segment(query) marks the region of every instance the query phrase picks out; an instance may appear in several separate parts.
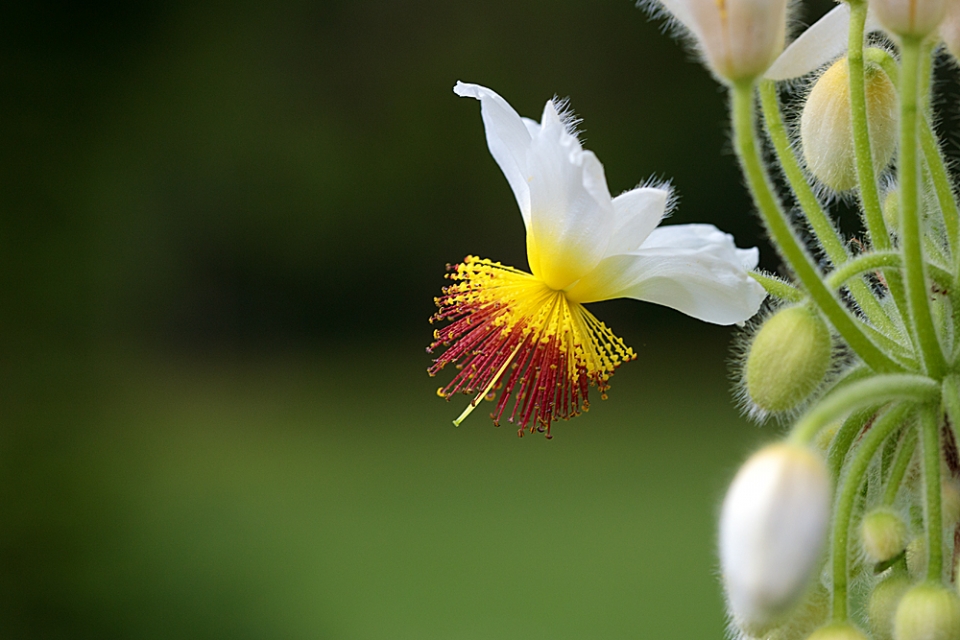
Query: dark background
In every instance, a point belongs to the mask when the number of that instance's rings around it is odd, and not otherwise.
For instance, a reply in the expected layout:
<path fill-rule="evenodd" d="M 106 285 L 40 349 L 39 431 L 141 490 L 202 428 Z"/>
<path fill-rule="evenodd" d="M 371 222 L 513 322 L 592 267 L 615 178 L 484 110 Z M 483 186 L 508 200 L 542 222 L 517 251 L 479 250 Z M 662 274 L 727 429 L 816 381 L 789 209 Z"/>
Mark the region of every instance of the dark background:
<path fill-rule="evenodd" d="M 508 186 L 486 149 L 478 104 L 451 93 L 457 79 L 495 88 L 522 114 L 537 118 L 550 96 L 569 96 L 615 195 L 651 177 L 671 180 L 682 198 L 671 222 L 713 222 L 750 247 L 762 242 L 728 142 L 724 91 L 688 52 L 628 1 L 421 2 L 21 3 L 3 9 L 0 24 L 0 472 L 0 636 L 14 638 L 531 638 L 722 637 L 723 615 L 713 556 L 715 507 L 738 461 L 776 426 L 757 427 L 738 417 L 730 397 L 729 343 L 735 330 L 704 325 L 673 311 L 628 300 L 592 306 L 641 357 L 617 374 L 609 401 L 556 430 L 553 442 L 492 427 L 479 411 L 458 430 L 449 425 L 464 403 L 438 401 L 424 350 L 445 264 L 474 253 L 525 268 L 523 225 Z M 762 244 L 763 266 L 776 269 L 776 257 Z"/>

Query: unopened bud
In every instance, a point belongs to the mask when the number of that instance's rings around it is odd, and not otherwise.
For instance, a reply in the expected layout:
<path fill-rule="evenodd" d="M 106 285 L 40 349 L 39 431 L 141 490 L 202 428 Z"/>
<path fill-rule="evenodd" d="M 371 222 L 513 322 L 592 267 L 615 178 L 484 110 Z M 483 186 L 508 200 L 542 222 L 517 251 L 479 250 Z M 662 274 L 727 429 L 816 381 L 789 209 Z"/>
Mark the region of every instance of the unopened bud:
<path fill-rule="evenodd" d="M 925 583 L 913 587 L 901 598 L 894 617 L 894 639 L 899 640 L 955 640 L 960 637 L 960 598 L 953 592 L 938 584 Z"/>
<path fill-rule="evenodd" d="M 904 551 L 907 541 L 908 530 L 906 524 L 901 517 L 892 510 L 887 508 L 878 508 L 867 514 L 862 521 L 861 534 L 864 552 L 869 560 L 875 563 L 884 562 L 893 558 Z"/>
<path fill-rule="evenodd" d="M 861 631 L 851 624 L 846 622 L 832 623 L 818 629 L 808 637 L 808 640 L 868 640 L 867 636 Z"/>
<path fill-rule="evenodd" d="M 908 576 L 903 573 L 896 573 L 879 582 L 874 588 L 870 596 L 867 608 L 868 621 L 874 640 L 893 640 L 893 624 L 894 614 L 901 598 L 910 588 L 912 583 Z"/>
<path fill-rule="evenodd" d="M 782 621 L 803 595 L 817 566 L 826 536 L 831 502 L 829 473 L 821 457 L 808 448 L 789 444 L 772 444 L 754 454 L 737 473 L 725 497 L 720 518 L 719 545 L 722 576 L 732 617 L 738 626 L 749 633 L 763 633 Z"/>
<path fill-rule="evenodd" d="M 785 39 L 787 16 L 787 0 L 660 0 L 665 8 L 693 33 L 708 65 L 718 76 L 730 82 L 751 80 L 761 76 L 783 50 Z"/>
<path fill-rule="evenodd" d="M 937 29 L 944 17 L 947 0 L 870 0 L 870 5 L 882 25 L 888 30 L 896 35 L 919 38 L 923 38 Z"/>
<path fill-rule="evenodd" d="M 796 306 L 782 309 L 765 321 L 755 336 L 749 349 L 745 369 L 746 388 L 751 400 L 762 410 L 775 412 L 788 410 L 797 406 L 819 386 L 829 368 L 831 357 L 831 339 L 829 329 L 816 311 L 804 306 Z"/>
<path fill-rule="evenodd" d="M 824 185 L 837 192 L 853 189 L 857 184 L 857 175 L 850 102 L 848 61 L 842 57 L 824 72 L 814 85 L 808 96 L 801 115 L 800 134 L 804 157 L 809 171 Z M 898 112 L 896 87 L 877 65 L 868 64 L 865 69 L 865 92 L 868 124 L 874 168 L 878 174 L 891 162 L 898 138 L 897 116 Z"/>

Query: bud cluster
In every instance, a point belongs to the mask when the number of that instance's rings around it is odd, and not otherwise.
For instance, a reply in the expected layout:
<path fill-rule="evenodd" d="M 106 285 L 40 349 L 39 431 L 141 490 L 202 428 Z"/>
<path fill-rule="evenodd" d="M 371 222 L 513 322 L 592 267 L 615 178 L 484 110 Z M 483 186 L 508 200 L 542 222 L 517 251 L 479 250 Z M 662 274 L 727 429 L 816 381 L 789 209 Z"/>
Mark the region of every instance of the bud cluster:
<path fill-rule="evenodd" d="M 749 330 L 739 380 L 750 415 L 763 421 L 772 415 L 792 427 L 782 442 L 767 445 L 748 459 L 733 479 L 723 504 L 719 527 L 719 555 L 731 623 L 739 637 L 761 640 L 960 640 L 960 601 L 956 581 L 960 544 L 960 209 L 946 151 L 931 123 L 940 121 L 931 70 L 941 42 L 954 58 L 960 58 L 960 0 L 848 0 L 783 48 L 787 5 L 780 0 L 661 0 L 663 6 L 691 35 L 708 66 L 730 90 L 734 145 L 761 220 L 785 264 L 780 275 L 753 273 L 775 301 L 765 320 Z M 840 201 L 857 208 L 863 229 L 849 237 L 841 232 L 832 204 Z"/>

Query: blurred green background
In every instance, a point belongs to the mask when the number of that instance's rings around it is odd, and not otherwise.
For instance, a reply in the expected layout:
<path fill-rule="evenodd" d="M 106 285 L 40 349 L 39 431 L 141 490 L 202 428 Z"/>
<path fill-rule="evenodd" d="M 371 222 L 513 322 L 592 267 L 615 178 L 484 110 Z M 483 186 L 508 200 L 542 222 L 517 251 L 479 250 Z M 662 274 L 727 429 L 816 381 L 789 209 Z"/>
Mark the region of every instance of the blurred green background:
<path fill-rule="evenodd" d="M 713 552 L 715 510 L 726 483 L 747 451 L 776 432 L 738 418 L 729 394 L 729 328 L 709 327 L 672 311 L 631 301 L 596 304 L 593 310 L 640 354 L 617 374 L 610 398 L 573 422 L 557 424 L 553 441 L 493 428 L 480 412 L 456 430 L 450 423 L 466 401 L 441 402 L 427 373 L 431 315 L 445 265 L 473 252 L 525 268 L 523 227 L 509 188 L 486 149 L 478 105 L 451 93 L 456 79 L 492 86 L 525 115 L 538 116 L 548 97 L 569 96 L 615 195 L 650 177 L 670 178 L 682 197 L 672 222 L 712 221 L 749 246 L 762 242 L 727 142 L 724 93 L 688 53 L 627 0 L 216 2 L 21 3 L 3 8 L 0 30 L 0 284 L 0 636 L 7 638 L 720 638 L 724 623 Z"/>

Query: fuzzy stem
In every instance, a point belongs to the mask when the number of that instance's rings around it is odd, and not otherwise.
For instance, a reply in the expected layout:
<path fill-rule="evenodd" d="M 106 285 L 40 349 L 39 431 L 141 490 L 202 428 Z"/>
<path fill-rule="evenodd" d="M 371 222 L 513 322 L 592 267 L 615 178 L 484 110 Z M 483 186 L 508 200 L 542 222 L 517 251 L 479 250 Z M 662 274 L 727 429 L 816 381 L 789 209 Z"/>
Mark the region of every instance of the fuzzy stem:
<path fill-rule="evenodd" d="M 940 433 L 937 406 L 931 405 L 923 408 L 921 415 L 922 448 L 925 490 L 925 522 L 928 538 L 928 558 L 927 581 L 940 584 L 943 573 L 943 525 L 941 495 L 941 456 Z"/>
<path fill-rule="evenodd" d="M 951 374 L 945 377 L 942 387 L 942 400 L 950 423 L 954 433 L 955 440 L 960 444 L 960 376 L 957 374 Z"/>
<path fill-rule="evenodd" d="M 840 476 L 844 461 L 852 445 L 867 423 L 876 414 L 876 407 L 871 406 L 865 409 L 853 412 L 843 423 L 832 441 L 828 454 L 827 462 L 833 479 L 836 483 Z"/>
<path fill-rule="evenodd" d="M 910 313 L 926 371 L 933 377 L 941 378 L 946 365 L 934 325 L 930 308 L 928 289 L 925 278 L 918 202 L 919 165 L 917 155 L 917 100 L 920 42 L 914 38 L 902 38 L 902 62 L 900 76 L 900 153 L 899 168 L 900 210 L 900 233 Z"/>
<path fill-rule="evenodd" d="M 820 430 L 832 421 L 849 412 L 894 401 L 909 401 L 920 403 L 936 399 L 939 394 L 940 384 L 924 376 L 909 374 L 890 374 L 876 376 L 853 383 L 825 396 L 797 422 L 789 437 L 790 441 L 799 444 L 806 444 L 812 441 Z"/>
<path fill-rule="evenodd" d="M 865 89 L 864 60 L 864 31 L 867 12 L 867 0 L 851 0 L 849 4 L 851 13 L 848 36 L 848 62 L 851 111 L 856 166 L 860 195 L 864 213 L 864 220 L 872 246 L 882 250 L 890 248 L 891 244 L 883 218 L 873 161 L 868 124 Z"/>
<path fill-rule="evenodd" d="M 837 622 L 845 622 L 848 617 L 848 564 L 850 523 L 856 501 L 860 493 L 860 486 L 869 468 L 872 458 L 883 443 L 903 422 L 914 407 L 909 404 L 901 404 L 891 409 L 876 421 L 861 441 L 841 484 L 833 528 L 832 546 L 833 608 L 833 619 Z"/>
<path fill-rule="evenodd" d="M 758 150 L 753 121 L 753 84 L 742 82 L 733 86 L 733 116 L 736 148 L 750 189 L 764 223 L 783 257 L 814 301 L 848 344 L 868 366 L 879 372 L 889 372 L 902 370 L 901 366 L 884 353 L 870 340 L 835 296 L 825 285 L 818 270 L 797 239 L 772 189 Z"/>
<path fill-rule="evenodd" d="M 884 489 L 883 500 L 883 504 L 889 506 L 893 504 L 896 499 L 900 486 L 912 460 L 917 444 L 917 430 L 912 428 L 908 428 L 905 433 L 895 458 L 886 484 Z"/>
<path fill-rule="evenodd" d="M 769 276 L 758 272 L 750 272 L 749 276 L 763 286 L 767 293 L 777 298 L 791 302 L 798 303 L 803 301 L 805 297 L 802 291 L 801 291 L 789 283 L 783 281 L 778 278 Z"/>
<path fill-rule="evenodd" d="M 838 268 L 850 259 L 841 236 L 824 210 L 808 182 L 791 143 L 782 117 L 775 83 L 771 81 L 762 81 L 759 86 L 763 114 L 767 129 L 785 176 L 815 237 L 819 242 L 830 260 Z M 868 319 L 889 335 L 895 335 L 897 330 L 867 284 L 859 279 L 849 283 L 848 287 L 852 296 Z"/>

